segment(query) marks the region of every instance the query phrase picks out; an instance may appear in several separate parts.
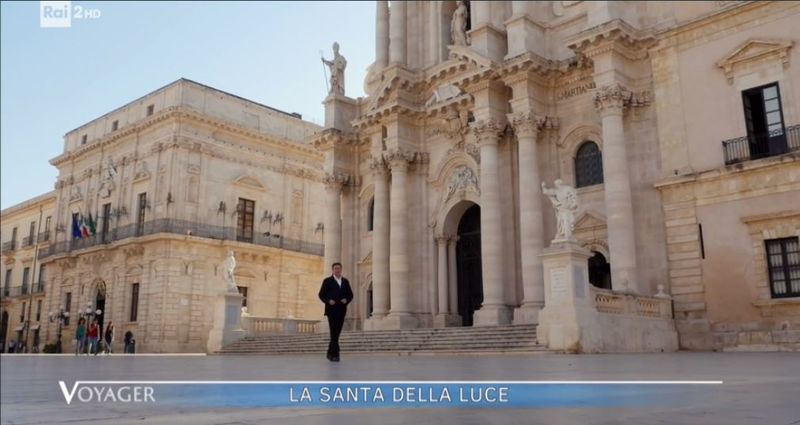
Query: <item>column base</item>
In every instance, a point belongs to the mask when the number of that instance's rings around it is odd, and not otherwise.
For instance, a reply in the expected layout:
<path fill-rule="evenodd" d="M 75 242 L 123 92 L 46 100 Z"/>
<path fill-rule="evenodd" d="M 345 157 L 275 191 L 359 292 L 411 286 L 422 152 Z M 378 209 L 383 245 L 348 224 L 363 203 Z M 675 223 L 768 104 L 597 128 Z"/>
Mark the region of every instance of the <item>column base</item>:
<path fill-rule="evenodd" d="M 391 313 L 380 320 L 379 328 L 376 329 L 385 330 L 410 329 L 420 327 L 417 318 L 408 313 Z"/>
<path fill-rule="evenodd" d="M 438 314 L 434 316 L 433 321 L 433 328 L 462 327 L 462 319 L 460 315 L 456 314 L 451 314 Z"/>
<path fill-rule="evenodd" d="M 363 325 L 363 330 L 367 331 L 384 329 L 382 327 L 383 320 L 386 318 L 386 315 L 382 315 L 378 316 L 373 314 L 372 316 L 364 320 Z"/>
<path fill-rule="evenodd" d="M 528 304 L 524 304 L 518 308 L 514 310 L 513 324 L 539 324 L 539 314 L 543 307 L 544 306 L 530 303 Z"/>
<path fill-rule="evenodd" d="M 481 309 L 474 312 L 473 321 L 473 326 L 488 326 L 507 325 L 512 323 L 513 313 L 510 307 L 505 305 L 486 305 L 481 307 Z"/>

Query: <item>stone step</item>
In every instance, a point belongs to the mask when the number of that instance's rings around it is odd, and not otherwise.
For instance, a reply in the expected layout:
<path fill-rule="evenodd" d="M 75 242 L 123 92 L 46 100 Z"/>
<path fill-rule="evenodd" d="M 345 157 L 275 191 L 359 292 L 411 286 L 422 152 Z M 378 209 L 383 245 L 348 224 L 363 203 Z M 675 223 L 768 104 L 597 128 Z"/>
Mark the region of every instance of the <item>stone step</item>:
<path fill-rule="evenodd" d="M 347 331 L 342 333 L 340 341 L 344 353 L 461 353 L 466 354 L 516 352 L 539 352 L 547 349 L 536 342 L 536 325 L 512 325 L 508 326 L 476 327 L 366 331 Z M 248 355 L 267 354 L 320 354 L 326 351 L 328 343 L 328 334 L 303 334 L 283 335 L 268 334 L 249 336 L 221 350 L 219 354 L 244 354 Z"/>

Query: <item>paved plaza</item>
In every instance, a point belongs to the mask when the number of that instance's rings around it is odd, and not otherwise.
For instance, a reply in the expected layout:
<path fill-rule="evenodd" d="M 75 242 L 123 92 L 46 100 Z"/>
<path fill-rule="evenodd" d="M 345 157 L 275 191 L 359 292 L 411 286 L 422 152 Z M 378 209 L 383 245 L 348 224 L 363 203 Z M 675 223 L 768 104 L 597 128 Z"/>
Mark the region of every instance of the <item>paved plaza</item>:
<path fill-rule="evenodd" d="M 800 356 L 796 353 L 675 353 L 667 354 L 480 356 L 345 356 L 340 364 L 330 363 L 317 356 L 256 357 L 218 356 L 118 356 L 83 358 L 67 356 L 2 356 L 2 424 L 219 424 L 430 424 L 736 424 L 787 425 L 800 423 L 798 399 L 800 384 Z M 680 405 L 633 408 L 553 408 L 494 410 L 472 409 L 369 409 L 353 410 L 252 408 L 244 409 L 177 409 L 156 405 L 146 408 L 123 405 L 66 404 L 58 385 L 60 379 L 70 384 L 78 380 L 307 380 L 321 381 L 392 380 L 396 381 L 427 380 L 721 380 L 724 384 L 705 387 L 698 397 Z"/>

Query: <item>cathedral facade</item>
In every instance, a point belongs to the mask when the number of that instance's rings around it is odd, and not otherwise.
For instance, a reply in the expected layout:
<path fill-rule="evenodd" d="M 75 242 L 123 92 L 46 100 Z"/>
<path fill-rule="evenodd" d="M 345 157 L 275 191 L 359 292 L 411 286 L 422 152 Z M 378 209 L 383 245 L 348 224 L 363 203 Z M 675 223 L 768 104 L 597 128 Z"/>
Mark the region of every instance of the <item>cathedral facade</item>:
<path fill-rule="evenodd" d="M 800 22 L 798 2 L 392 2 L 378 1 L 376 9 L 376 54 L 365 82 L 366 98 L 352 99 L 333 91 L 326 100 L 326 128 L 315 136 L 315 146 L 325 154 L 326 186 L 326 263 L 340 260 L 355 266 L 357 287 L 368 304 L 358 322 L 365 330 L 434 326 L 482 326 L 538 322 L 546 291 L 541 256 L 556 233 L 555 215 L 541 188 L 556 181 L 576 188 L 579 208 L 574 218 L 574 236 L 591 254 L 587 276 L 594 287 L 636 296 L 670 295 L 682 349 L 794 346 L 800 341 L 800 276 L 798 247 L 800 200 L 798 76 L 795 26 Z"/>

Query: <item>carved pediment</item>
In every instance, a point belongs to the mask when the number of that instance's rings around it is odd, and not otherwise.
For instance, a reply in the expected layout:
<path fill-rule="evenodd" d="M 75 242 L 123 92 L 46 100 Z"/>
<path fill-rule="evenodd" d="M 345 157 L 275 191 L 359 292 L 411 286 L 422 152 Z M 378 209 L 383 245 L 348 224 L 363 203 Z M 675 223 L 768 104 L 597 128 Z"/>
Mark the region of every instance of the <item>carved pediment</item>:
<path fill-rule="evenodd" d="M 599 213 L 592 211 L 586 211 L 576 219 L 574 228 L 576 232 L 580 230 L 588 230 L 606 227 L 606 217 Z"/>
<path fill-rule="evenodd" d="M 234 184 L 258 190 L 266 190 L 265 186 L 256 178 L 251 176 L 241 176 L 235 180 Z"/>
<path fill-rule="evenodd" d="M 777 60 L 780 60 L 784 67 L 788 67 L 789 63 L 789 55 L 788 51 L 794 43 L 790 40 L 767 40 L 751 39 L 741 45 L 717 62 L 717 66 L 723 69 L 729 83 L 733 82 L 734 73 L 736 66 L 763 59 L 772 57 Z"/>

